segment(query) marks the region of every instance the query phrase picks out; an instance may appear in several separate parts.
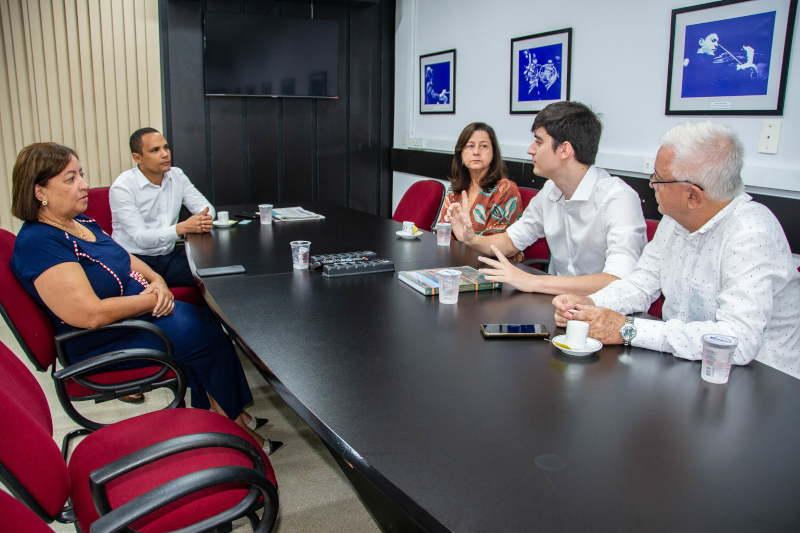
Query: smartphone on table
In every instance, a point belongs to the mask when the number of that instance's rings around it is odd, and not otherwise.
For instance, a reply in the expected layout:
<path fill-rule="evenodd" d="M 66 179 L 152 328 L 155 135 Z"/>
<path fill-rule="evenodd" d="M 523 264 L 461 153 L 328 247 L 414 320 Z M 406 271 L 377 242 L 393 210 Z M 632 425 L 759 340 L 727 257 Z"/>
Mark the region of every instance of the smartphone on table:
<path fill-rule="evenodd" d="M 549 337 L 550 333 L 546 327 L 542 324 L 481 324 L 481 331 L 484 337 L 489 338 L 514 338 L 527 337 L 542 338 Z"/>

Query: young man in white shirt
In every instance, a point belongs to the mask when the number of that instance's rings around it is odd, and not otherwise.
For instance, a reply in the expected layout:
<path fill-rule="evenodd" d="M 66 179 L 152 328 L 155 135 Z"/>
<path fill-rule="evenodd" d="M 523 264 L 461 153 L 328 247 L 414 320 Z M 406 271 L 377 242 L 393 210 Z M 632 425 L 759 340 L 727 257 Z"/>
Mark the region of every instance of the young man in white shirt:
<path fill-rule="evenodd" d="M 152 128 L 143 128 L 133 133 L 130 140 L 131 155 L 138 166 L 119 175 L 110 189 L 109 198 L 112 215 L 113 238 L 130 253 L 134 254 L 164 278 L 168 286 L 195 286 L 183 247 L 176 249 L 175 244 L 186 233 L 204 233 L 210 231 L 215 213 L 210 203 L 192 184 L 180 168 L 171 167 L 171 155 L 167 141 L 158 131 Z M 177 222 L 182 204 L 194 215 L 182 222 Z"/>
<path fill-rule="evenodd" d="M 652 242 L 647 245 L 633 274 L 590 296 L 562 295 L 553 299 L 557 324 L 563 327 L 569 319 L 581 320 L 590 323 L 589 335 L 606 344 L 626 344 L 671 353 L 678 357 L 693 360 L 701 359 L 702 335 L 713 333 L 735 336 L 738 340 L 733 363 L 744 365 L 755 359 L 796 377 L 800 377 L 800 275 L 796 270 L 786 237 L 778 221 L 770 211 L 747 195 L 740 175 L 744 157 L 743 147 L 731 128 L 707 121 L 676 125 L 663 136 L 651 180 L 663 218 Z M 661 291 L 666 296 L 662 312 L 665 322 L 635 319 L 626 315 L 647 310 Z"/>
<path fill-rule="evenodd" d="M 541 191 L 532 199 L 520 218 L 503 233 L 485 236 L 476 235 L 472 228 L 468 213 L 474 201 L 464 191 L 461 203 L 453 203 L 445 220 L 451 222 L 456 239 L 484 253 L 496 256 L 497 260 L 481 257 L 480 260 L 494 268 L 480 270 L 488 280 L 503 282 L 523 291 L 556 294 L 566 293 L 589 294 L 631 273 L 646 243 L 646 228 L 638 194 L 621 180 L 594 166 L 602 129 L 599 119 L 588 107 L 577 102 L 558 102 L 549 105 L 538 113 L 531 129 L 536 138 L 527 151 L 532 157 L 535 174 L 549 179 Z M 506 259 L 525 249 L 541 237 L 546 237 L 551 253 L 549 272 L 553 276 L 538 276 L 525 273 Z"/>

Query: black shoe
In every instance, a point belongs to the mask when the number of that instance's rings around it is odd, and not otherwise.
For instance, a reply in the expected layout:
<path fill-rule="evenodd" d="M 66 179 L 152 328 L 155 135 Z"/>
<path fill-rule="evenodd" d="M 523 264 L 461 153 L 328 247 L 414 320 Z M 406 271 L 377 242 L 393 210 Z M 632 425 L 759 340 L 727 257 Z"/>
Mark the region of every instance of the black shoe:
<path fill-rule="evenodd" d="M 268 439 L 265 439 L 262 449 L 265 453 L 268 456 L 272 454 L 284 444 L 280 441 L 272 441 Z"/>
<path fill-rule="evenodd" d="M 251 415 L 251 421 L 245 425 L 251 430 L 255 431 L 263 426 L 268 423 L 268 419 L 264 418 L 259 418 Z"/>

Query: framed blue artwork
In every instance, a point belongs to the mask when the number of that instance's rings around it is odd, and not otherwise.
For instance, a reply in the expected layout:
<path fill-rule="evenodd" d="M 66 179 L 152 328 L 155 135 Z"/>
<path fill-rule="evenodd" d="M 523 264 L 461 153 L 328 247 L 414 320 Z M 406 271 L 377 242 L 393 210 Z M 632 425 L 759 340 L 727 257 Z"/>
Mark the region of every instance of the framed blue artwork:
<path fill-rule="evenodd" d="M 455 113 L 456 50 L 454 49 L 420 56 L 420 113 Z"/>
<path fill-rule="evenodd" d="M 787 82 L 790 53 L 798 0 L 727 0 L 672 10 L 671 37 L 666 104 L 666 115 L 782 115 Z"/>
<path fill-rule="evenodd" d="M 510 114 L 536 114 L 547 105 L 556 101 L 569 100 L 570 89 L 571 43 L 572 27 L 554 31 L 512 39 L 511 44 Z"/>

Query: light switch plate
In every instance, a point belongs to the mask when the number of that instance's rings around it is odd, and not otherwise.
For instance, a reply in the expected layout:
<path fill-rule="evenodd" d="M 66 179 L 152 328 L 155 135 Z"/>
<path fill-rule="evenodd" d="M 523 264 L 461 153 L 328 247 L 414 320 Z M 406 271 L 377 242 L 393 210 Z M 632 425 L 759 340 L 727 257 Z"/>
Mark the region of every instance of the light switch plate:
<path fill-rule="evenodd" d="M 654 169 L 655 159 L 653 158 L 645 158 L 643 162 L 643 166 L 642 173 L 647 174 L 649 175 L 654 173 Z"/>
<path fill-rule="evenodd" d="M 775 121 L 762 121 L 761 131 L 759 140 L 758 151 L 759 153 L 772 154 L 777 154 L 781 126 L 781 122 Z"/>

